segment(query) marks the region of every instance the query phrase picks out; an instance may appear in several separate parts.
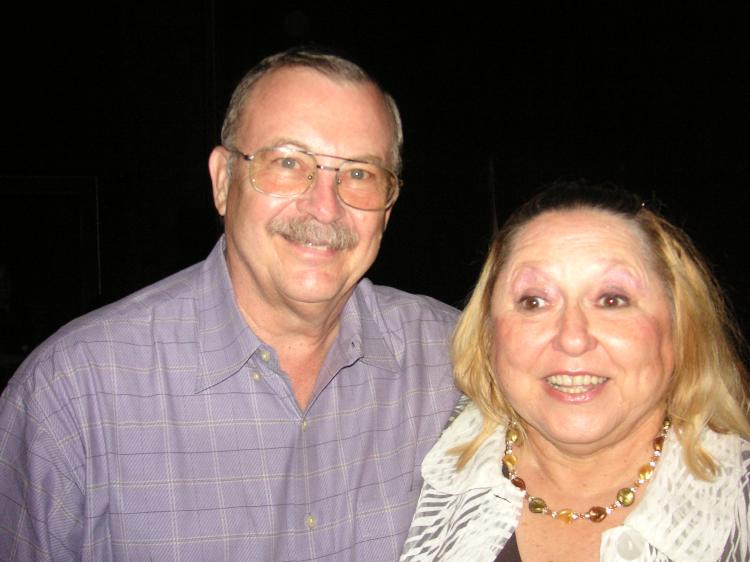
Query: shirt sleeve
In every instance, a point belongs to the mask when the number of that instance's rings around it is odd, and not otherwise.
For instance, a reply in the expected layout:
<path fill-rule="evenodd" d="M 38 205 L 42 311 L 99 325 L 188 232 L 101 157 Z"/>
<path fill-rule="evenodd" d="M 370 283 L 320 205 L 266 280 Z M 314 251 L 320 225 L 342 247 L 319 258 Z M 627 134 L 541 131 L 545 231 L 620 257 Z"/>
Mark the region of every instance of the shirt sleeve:
<path fill-rule="evenodd" d="M 71 406 L 54 393 L 54 368 L 45 373 L 45 364 L 31 364 L 27 361 L 14 376 L 0 398 L 0 560 L 16 560 L 23 561 L 80 559 L 84 524 L 84 495 L 71 467 L 70 453 L 64 448 L 81 442 L 71 435 Z M 68 442 L 64 443 L 63 435 L 68 435 Z"/>

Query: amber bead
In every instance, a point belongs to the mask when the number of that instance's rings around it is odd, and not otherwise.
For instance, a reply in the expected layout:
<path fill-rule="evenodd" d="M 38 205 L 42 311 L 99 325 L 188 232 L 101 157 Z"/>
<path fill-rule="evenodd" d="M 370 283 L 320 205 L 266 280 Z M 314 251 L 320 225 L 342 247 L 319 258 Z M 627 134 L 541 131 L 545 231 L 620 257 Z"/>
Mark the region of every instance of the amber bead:
<path fill-rule="evenodd" d="M 616 497 L 618 502 L 623 506 L 626 507 L 630 506 L 633 502 L 635 498 L 635 493 L 629 488 L 624 488 L 619 490 Z"/>
<path fill-rule="evenodd" d="M 526 486 L 524 481 L 521 477 L 516 477 L 511 480 L 511 482 L 513 485 L 521 490 L 526 490 Z"/>
<path fill-rule="evenodd" d="M 529 509 L 532 513 L 544 513 L 547 507 L 546 502 L 542 498 L 534 497 L 530 497 L 528 501 L 528 505 Z"/>
<path fill-rule="evenodd" d="M 649 465 L 643 465 L 639 470 L 639 477 L 640 479 L 645 481 L 650 480 L 653 474 L 654 468 Z"/>
<path fill-rule="evenodd" d="M 572 509 L 565 508 L 557 512 L 557 519 L 566 523 L 571 523 L 574 519 L 574 513 Z"/>
<path fill-rule="evenodd" d="M 606 509 L 599 506 L 595 506 L 590 508 L 588 512 L 589 516 L 589 520 L 593 522 L 597 522 L 597 523 L 602 521 L 606 518 L 607 514 Z"/>

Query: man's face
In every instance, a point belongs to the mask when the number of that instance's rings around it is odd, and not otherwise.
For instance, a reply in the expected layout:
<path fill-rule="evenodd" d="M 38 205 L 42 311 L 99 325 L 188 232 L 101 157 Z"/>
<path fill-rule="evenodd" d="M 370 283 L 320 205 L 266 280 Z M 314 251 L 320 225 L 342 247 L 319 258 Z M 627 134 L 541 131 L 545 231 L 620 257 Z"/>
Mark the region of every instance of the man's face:
<path fill-rule="evenodd" d="M 296 198 L 277 198 L 254 190 L 249 180 L 248 163 L 238 157 L 229 180 L 226 171 L 227 150 L 217 146 L 209 161 L 217 210 L 225 219 L 228 267 L 239 303 L 260 301 L 274 307 L 300 307 L 305 303 L 337 306 L 342 303 L 375 259 L 390 211 L 362 211 L 345 206 L 336 196 L 335 171 L 319 170 L 314 183 L 306 193 Z M 247 154 L 264 147 L 290 145 L 317 153 L 371 161 L 387 166 L 393 137 L 391 122 L 381 95 L 372 84 L 336 82 L 311 69 L 289 68 L 275 71 L 258 82 L 246 103 L 234 147 Z M 336 247 L 321 241 L 335 228 L 349 242 Z M 312 232 L 306 240 L 304 234 L 290 235 L 288 225 L 303 223 L 302 232 Z M 319 156 L 319 164 L 337 167 L 341 160 Z"/>

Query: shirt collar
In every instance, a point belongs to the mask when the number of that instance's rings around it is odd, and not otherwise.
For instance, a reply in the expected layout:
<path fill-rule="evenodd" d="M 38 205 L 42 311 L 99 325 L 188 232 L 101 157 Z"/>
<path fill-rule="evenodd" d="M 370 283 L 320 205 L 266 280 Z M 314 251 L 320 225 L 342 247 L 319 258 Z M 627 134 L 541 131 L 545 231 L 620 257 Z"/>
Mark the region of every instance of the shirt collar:
<path fill-rule="evenodd" d="M 393 349 L 390 341 L 386 341 L 384 334 L 390 333 L 386 325 L 377 302 L 375 287 L 369 280 L 363 279 L 356 286 L 352 296 L 346 304 L 342 313 L 341 319 L 339 340 L 352 348 L 359 348 L 359 356 L 364 363 L 389 371 L 398 375 L 401 371 L 395 358 Z"/>
<path fill-rule="evenodd" d="M 358 284 L 345 304 L 340 317 L 339 333 L 328 354 L 315 383 L 312 402 L 342 369 L 359 361 L 381 369 L 381 378 L 390 375 L 393 379 L 400 375 L 400 369 L 383 334 L 387 331 L 382 329 L 379 323 L 381 319 L 375 299 L 375 291 L 370 281 L 363 279 Z"/>
<path fill-rule="evenodd" d="M 200 351 L 200 361 L 201 369 L 196 378 L 195 392 L 200 392 L 219 383 L 238 372 L 262 343 L 247 325 L 236 303 L 234 292 L 229 276 L 224 254 L 225 248 L 225 239 L 223 235 L 202 265 L 200 272 L 197 311 Z"/>
<path fill-rule="evenodd" d="M 500 459 L 504 449 L 505 427 L 499 427 L 488 437 L 462 470 L 456 470 L 457 455 L 451 451 L 456 447 L 470 442 L 481 430 L 483 425 L 481 412 L 473 402 L 469 402 L 463 411 L 445 431 L 437 443 L 424 459 L 422 471 L 424 480 L 440 492 L 455 495 L 474 489 L 503 487 L 516 500 L 520 500 L 524 494 L 503 477 Z"/>
<path fill-rule="evenodd" d="M 225 259 L 225 239 L 223 235 L 201 267 L 200 273 L 197 317 L 199 334 L 201 370 L 196 379 L 195 392 L 200 392 L 225 380 L 239 371 L 263 343 L 248 326 L 237 306 Z M 401 371 L 383 334 L 387 332 L 378 309 L 373 285 L 367 280 L 361 280 L 345 305 L 341 315 L 339 334 L 333 346 L 316 386 L 327 384 L 340 369 L 359 360 L 397 375 Z"/>

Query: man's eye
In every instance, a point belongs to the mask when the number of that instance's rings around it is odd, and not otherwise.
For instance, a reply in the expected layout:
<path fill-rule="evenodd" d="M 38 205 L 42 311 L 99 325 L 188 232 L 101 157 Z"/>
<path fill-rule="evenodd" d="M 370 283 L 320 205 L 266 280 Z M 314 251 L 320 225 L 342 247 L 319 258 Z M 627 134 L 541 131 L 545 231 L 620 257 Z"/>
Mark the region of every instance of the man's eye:
<path fill-rule="evenodd" d="M 545 300 L 538 296 L 525 296 L 518 300 L 520 307 L 524 310 L 537 310 L 543 308 L 547 304 Z"/>
<path fill-rule="evenodd" d="M 353 180 L 362 181 L 370 179 L 371 174 L 366 170 L 360 168 L 356 168 L 348 171 L 349 177 Z"/>
<path fill-rule="evenodd" d="M 289 169 L 293 169 L 299 167 L 299 163 L 296 159 L 289 157 L 284 158 L 277 159 L 277 164 L 281 167 Z"/>
<path fill-rule="evenodd" d="M 599 306 L 606 308 L 615 308 L 628 306 L 629 300 L 626 296 L 615 294 L 607 294 L 600 297 L 598 301 Z"/>

